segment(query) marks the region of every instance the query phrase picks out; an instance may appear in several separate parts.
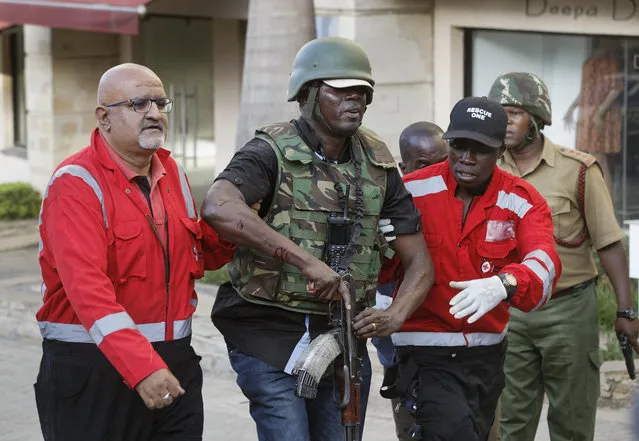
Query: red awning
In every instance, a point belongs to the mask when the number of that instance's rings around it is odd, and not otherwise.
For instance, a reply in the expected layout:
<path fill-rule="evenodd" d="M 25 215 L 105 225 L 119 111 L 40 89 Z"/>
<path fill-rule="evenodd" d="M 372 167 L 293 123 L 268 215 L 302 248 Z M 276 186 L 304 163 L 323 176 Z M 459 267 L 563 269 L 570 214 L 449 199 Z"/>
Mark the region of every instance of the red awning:
<path fill-rule="evenodd" d="M 14 24 L 31 24 L 49 27 L 126 34 L 137 34 L 139 26 L 139 17 L 145 13 L 144 5 L 151 0 L 0 0 L 0 29 L 4 21 L 5 25 Z"/>

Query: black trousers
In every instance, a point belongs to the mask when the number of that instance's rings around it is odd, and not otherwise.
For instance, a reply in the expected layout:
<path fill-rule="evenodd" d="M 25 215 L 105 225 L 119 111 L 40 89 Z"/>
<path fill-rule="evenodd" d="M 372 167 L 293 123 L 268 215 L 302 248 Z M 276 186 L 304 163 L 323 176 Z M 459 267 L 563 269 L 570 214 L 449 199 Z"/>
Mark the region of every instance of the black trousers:
<path fill-rule="evenodd" d="M 419 380 L 416 423 L 422 426 L 422 441 L 486 441 L 492 425 L 497 404 L 505 383 L 503 367 L 507 344 L 505 340 L 498 345 L 474 347 L 398 347 L 398 356 L 403 357 L 410 357 L 417 363 Z"/>
<path fill-rule="evenodd" d="M 202 372 L 199 362 L 201 357 L 197 356 L 190 344 L 190 337 L 178 340 L 152 344 L 185 390 L 185 394 L 177 399 L 168 407 L 157 410 L 147 409 L 138 393 L 126 386 L 118 373 L 94 344 L 70 343 L 48 340 L 43 341 L 43 355 L 37 380 L 34 386 L 37 407 L 44 441 L 153 441 L 202 440 L 203 425 Z"/>

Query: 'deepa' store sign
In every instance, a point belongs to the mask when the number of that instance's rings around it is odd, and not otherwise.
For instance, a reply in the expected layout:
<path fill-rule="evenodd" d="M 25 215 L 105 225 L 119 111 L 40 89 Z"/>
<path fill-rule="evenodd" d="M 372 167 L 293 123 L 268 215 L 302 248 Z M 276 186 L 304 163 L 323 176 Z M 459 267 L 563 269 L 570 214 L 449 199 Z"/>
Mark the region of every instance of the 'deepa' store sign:
<path fill-rule="evenodd" d="M 614 0 L 594 2 L 572 2 L 568 1 L 564 2 L 555 0 L 525 0 L 525 15 L 529 17 L 537 17 L 560 16 L 577 20 L 590 17 L 608 18 L 614 21 L 627 21 L 635 18 L 639 18 L 639 12 L 637 9 L 637 0 Z"/>

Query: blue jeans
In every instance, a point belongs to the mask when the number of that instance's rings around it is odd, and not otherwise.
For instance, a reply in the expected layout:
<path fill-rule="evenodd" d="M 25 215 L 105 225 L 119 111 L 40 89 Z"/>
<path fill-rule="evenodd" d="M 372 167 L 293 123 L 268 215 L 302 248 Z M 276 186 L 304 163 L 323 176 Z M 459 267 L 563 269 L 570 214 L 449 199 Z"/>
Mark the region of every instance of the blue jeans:
<path fill-rule="evenodd" d="M 250 413 L 256 424 L 259 441 L 334 441 L 343 439 L 344 433 L 340 411 L 334 400 L 333 384 L 331 380 L 321 382 L 315 399 L 303 399 L 295 395 L 296 377 L 285 373 L 258 359 L 234 349 L 228 353 L 231 364 L 237 375 L 237 383 L 250 403 Z M 361 410 L 361 425 L 360 440 L 363 432 L 364 422 L 372 374 L 370 360 L 366 351 L 362 359 Z"/>

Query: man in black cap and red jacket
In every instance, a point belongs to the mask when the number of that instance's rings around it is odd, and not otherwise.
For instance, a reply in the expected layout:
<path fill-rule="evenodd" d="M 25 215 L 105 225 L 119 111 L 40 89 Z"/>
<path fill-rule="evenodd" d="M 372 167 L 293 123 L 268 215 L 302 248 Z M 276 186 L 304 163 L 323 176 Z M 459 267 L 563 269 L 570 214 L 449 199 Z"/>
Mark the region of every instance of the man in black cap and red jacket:
<path fill-rule="evenodd" d="M 561 263 L 555 250 L 551 212 L 544 198 L 527 182 L 499 169 L 495 164 L 504 151 L 507 116 L 501 105 L 483 98 L 471 97 L 460 100 L 452 110 L 448 130 L 443 137 L 449 141 L 449 160 L 403 176 L 403 180 L 422 216 L 423 232 L 435 269 L 435 282 L 424 302 L 392 337 L 400 358 L 400 384 L 406 385 L 406 377 L 417 379 L 415 436 L 424 440 L 485 441 L 489 433 L 498 399 L 504 386 L 503 364 L 507 346 L 506 335 L 510 306 L 528 312 L 540 307 L 548 300 L 561 272 Z"/>

